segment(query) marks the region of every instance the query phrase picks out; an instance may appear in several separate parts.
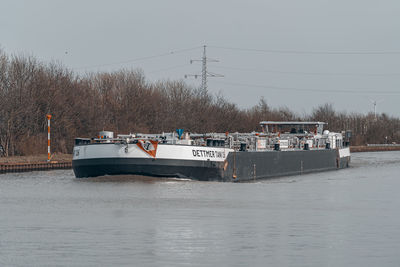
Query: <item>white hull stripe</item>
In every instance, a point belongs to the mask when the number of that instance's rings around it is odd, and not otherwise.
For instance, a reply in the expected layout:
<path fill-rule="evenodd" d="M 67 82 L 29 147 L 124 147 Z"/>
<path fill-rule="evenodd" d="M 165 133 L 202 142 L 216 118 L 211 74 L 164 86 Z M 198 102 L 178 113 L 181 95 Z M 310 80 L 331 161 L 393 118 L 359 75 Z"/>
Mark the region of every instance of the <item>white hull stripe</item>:
<path fill-rule="evenodd" d="M 223 162 L 229 153 L 233 151 L 233 149 L 218 147 L 188 146 L 178 145 L 158 144 L 157 151 L 156 150 L 155 160 L 160 159 L 171 159 L 190 160 L 207 161 L 207 160 L 219 162 Z M 128 146 L 121 144 L 96 144 L 94 145 L 90 145 L 76 146 L 74 149 L 74 153 L 73 160 L 85 159 L 106 158 L 151 158 L 153 157 L 134 144 Z"/>

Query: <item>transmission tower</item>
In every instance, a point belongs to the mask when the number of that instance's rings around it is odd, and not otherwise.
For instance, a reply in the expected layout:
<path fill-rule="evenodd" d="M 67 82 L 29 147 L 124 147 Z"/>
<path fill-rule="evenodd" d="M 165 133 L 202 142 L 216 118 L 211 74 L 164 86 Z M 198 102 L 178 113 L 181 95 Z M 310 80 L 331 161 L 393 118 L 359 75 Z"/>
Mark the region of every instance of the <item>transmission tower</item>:
<path fill-rule="evenodd" d="M 373 105 L 374 115 L 374 119 L 377 120 L 377 105 L 378 103 L 384 101 L 382 100 L 377 100 L 379 101 L 373 100 L 370 99 L 370 101 Z"/>
<path fill-rule="evenodd" d="M 202 81 L 201 87 L 203 91 L 206 91 L 207 89 L 207 78 L 210 77 L 224 77 L 223 75 L 214 73 L 207 71 L 207 62 L 219 62 L 218 60 L 207 58 L 206 53 L 206 45 L 204 45 L 203 48 L 203 55 L 202 59 L 194 59 L 190 60 L 191 65 L 194 62 L 202 62 L 202 71 L 201 75 Z M 183 77 L 187 78 L 190 77 L 194 77 L 196 78 L 200 76 L 199 74 L 187 74 Z"/>
<path fill-rule="evenodd" d="M 374 107 L 374 115 L 375 121 L 377 119 L 377 115 L 376 111 L 377 101 L 373 101 L 372 103 Z"/>

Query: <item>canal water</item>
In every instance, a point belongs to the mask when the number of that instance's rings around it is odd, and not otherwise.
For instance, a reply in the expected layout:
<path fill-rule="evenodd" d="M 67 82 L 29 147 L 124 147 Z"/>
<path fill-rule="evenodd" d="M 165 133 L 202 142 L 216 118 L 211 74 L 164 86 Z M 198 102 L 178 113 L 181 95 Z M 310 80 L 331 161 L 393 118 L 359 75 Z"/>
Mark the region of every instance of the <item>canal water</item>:
<path fill-rule="evenodd" d="M 400 152 L 353 153 L 351 168 L 344 170 L 267 180 L 250 183 L 229 183 L 164 180 L 140 177 L 107 177 L 91 179 L 75 179 L 71 170 L 6 174 L 0 175 L 0 266 L 400 266 Z"/>

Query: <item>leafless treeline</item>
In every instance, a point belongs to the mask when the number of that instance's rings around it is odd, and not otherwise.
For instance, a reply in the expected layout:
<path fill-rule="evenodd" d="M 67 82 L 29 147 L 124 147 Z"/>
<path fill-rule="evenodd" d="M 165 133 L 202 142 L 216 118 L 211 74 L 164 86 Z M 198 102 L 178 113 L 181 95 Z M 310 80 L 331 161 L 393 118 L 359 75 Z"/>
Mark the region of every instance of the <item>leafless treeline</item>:
<path fill-rule="evenodd" d="M 251 109 L 241 109 L 221 96 L 190 87 L 181 81 L 167 81 L 152 83 L 146 81 L 143 73 L 139 71 L 123 70 L 111 73 L 96 73 L 85 75 L 78 75 L 59 64 L 53 63 L 45 64 L 29 56 L 8 56 L 0 50 L 0 143 L 4 156 L 46 153 L 47 133 L 45 114 L 52 114 L 52 151 L 71 153 L 74 137 L 95 136 L 98 130 L 105 129 L 119 133 L 172 131 L 178 128 L 197 133 L 216 131 L 220 132 L 233 131 L 245 132 L 257 130 L 259 121 L 264 120 L 316 120 L 328 122 L 330 130 L 338 130 L 349 129 L 353 131 L 353 144 L 400 142 L 400 120 L 381 113 L 376 120 L 373 115 L 337 113 L 330 104 L 318 106 L 310 115 L 300 116 L 285 108 L 274 109 L 269 107 L 263 98 Z"/>

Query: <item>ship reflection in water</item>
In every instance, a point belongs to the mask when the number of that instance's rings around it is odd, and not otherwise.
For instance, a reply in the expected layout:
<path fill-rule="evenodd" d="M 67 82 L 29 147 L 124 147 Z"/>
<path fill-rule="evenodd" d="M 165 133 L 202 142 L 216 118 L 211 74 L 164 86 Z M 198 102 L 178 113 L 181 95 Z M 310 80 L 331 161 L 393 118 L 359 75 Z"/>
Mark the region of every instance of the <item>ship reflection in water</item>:
<path fill-rule="evenodd" d="M 87 266 L 222 266 L 398 266 L 400 261 L 400 223 L 398 190 L 400 186 L 400 152 L 353 153 L 351 167 L 345 170 L 295 176 L 245 183 L 227 183 L 188 181 L 131 176 L 112 176 L 82 179 L 75 179 L 72 170 L 25 173 L 0 174 L 0 266 Z"/>

